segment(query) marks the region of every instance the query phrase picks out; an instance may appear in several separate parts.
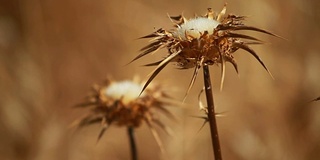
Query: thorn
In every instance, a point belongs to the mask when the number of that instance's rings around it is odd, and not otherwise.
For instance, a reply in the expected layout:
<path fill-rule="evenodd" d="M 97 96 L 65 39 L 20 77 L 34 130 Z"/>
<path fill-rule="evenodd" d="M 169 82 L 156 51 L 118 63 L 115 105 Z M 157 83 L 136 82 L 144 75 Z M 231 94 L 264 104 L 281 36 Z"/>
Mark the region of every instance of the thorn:
<path fill-rule="evenodd" d="M 317 98 L 310 101 L 311 102 L 319 101 L 320 99 L 320 97 Z"/>
<path fill-rule="evenodd" d="M 184 97 L 183 102 L 184 103 L 187 97 L 187 96 L 189 93 L 194 84 L 197 77 L 199 71 L 202 66 L 203 60 L 204 62 L 204 57 L 203 57 L 199 60 L 201 61 L 198 61 L 193 74 L 192 78 L 186 93 Z"/>
<path fill-rule="evenodd" d="M 103 122 L 102 126 L 103 125 L 101 130 L 98 136 L 96 144 L 97 143 L 99 142 L 99 141 L 102 137 L 106 130 L 107 130 L 109 126 L 108 122 L 107 124 L 105 119 L 103 119 L 102 124 Z"/>
<path fill-rule="evenodd" d="M 152 133 L 152 134 L 156 141 L 162 153 L 166 153 L 165 149 L 164 148 L 163 144 L 158 133 L 153 126 L 150 121 L 146 119 L 147 120 L 145 120 L 149 128 Z"/>
<path fill-rule="evenodd" d="M 225 66 L 225 60 L 223 55 L 221 51 L 219 51 L 221 63 L 221 80 L 220 87 L 220 91 L 222 91 L 225 77 L 225 68 L 226 64 Z"/>
<path fill-rule="evenodd" d="M 225 14 L 226 14 L 226 8 L 227 10 L 226 6 L 227 8 L 227 3 L 225 3 L 223 8 L 220 13 L 219 13 L 217 17 L 217 21 L 220 22 Z"/>
<path fill-rule="evenodd" d="M 167 57 L 159 64 L 155 70 L 151 72 L 151 75 L 143 87 L 142 91 L 140 92 L 139 96 L 141 96 L 141 95 L 146 88 L 151 82 L 169 62 L 174 58 L 181 53 L 181 50 L 178 51 L 174 53 L 173 53 Z"/>
<path fill-rule="evenodd" d="M 199 93 L 198 96 L 199 109 L 201 110 L 205 110 L 203 111 L 207 112 L 207 107 L 205 107 L 201 100 L 201 96 L 205 89 L 205 87 L 203 87 Z"/>
<path fill-rule="evenodd" d="M 253 50 L 248 46 L 244 44 L 238 43 L 233 43 L 232 45 L 235 47 L 240 48 L 246 51 L 255 57 L 264 68 L 269 74 L 270 75 L 273 80 L 274 78 L 270 71 L 269 70 L 260 58 L 256 53 L 254 50 Z"/>

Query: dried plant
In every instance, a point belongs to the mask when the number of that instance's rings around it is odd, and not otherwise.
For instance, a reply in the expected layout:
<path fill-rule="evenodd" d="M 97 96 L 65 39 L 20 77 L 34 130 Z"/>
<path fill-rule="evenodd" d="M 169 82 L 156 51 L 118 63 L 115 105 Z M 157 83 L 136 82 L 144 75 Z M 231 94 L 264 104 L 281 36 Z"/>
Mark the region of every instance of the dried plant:
<path fill-rule="evenodd" d="M 127 127 L 128 129 L 132 152 L 132 159 L 136 159 L 137 155 L 133 134 L 133 129 L 140 127 L 145 122 L 149 127 L 161 150 L 164 151 L 162 143 L 157 132 L 153 125 L 157 125 L 170 135 L 171 133 L 171 129 L 154 116 L 153 112 L 158 110 L 168 117 L 173 119 L 175 118 L 166 107 L 167 105 L 171 105 L 171 97 L 163 91 L 161 85 L 153 85 L 146 89 L 144 93 L 139 96 L 139 94 L 143 86 L 143 84 L 136 81 L 122 81 L 116 82 L 111 80 L 107 80 L 101 85 L 94 85 L 91 93 L 85 102 L 77 105 L 77 107 L 87 107 L 91 108 L 90 113 L 76 122 L 76 124 L 79 128 L 93 124 L 100 123 L 102 127 L 97 139 L 99 140 L 110 125 L 115 125 L 121 127 Z"/>
<path fill-rule="evenodd" d="M 157 51 L 162 48 L 167 48 L 169 54 L 164 58 L 157 62 L 144 65 L 147 66 L 157 66 L 155 70 L 151 74 L 151 75 L 143 89 L 145 89 L 148 85 L 165 66 L 170 62 L 175 62 L 179 68 L 184 69 L 195 68 L 194 72 L 188 91 L 189 91 L 196 79 L 199 69 L 205 65 L 221 64 L 221 88 L 222 88 L 225 75 L 225 66 L 226 62 L 231 63 L 238 74 L 238 68 L 237 63 L 233 55 L 238 49 L 243 49 L 255 57 L 268 73 L 272 76 L 269 70 L 253 49 L 248 46 L 251 45 L 264 43 L 262 41 L 254 37 L 236 32 L 246 30 L 259 32 L 279 37 L 278 36 L 265 30 L 243 24 L 243 20 L 247 17 L 232 14 L 226 15 L 226 4 L 221 12 L 217 14 L 209 8 L 206 15 L 202 16 L 197 16 L 188 20 L 183 15 L 175 16 L 169 16 L 174 23 L 175 29 L 169 30 L 165 30 L 161 28 L 154 32 L 140 38 L 153 38 L 150 44 L 141 49 L 142 53 L 136 57 L 131 61 L 134 61 L 144 56 Z"/>
<path fill-rule="evenodd" d="M 200 68 L 203 68 L 204 74 L 204 79 L 208 111 L 207 113 L 212 135 L 212 142 L 214 147 L 215 159 L 222 159 L 218 135 L 214 109 L 214 104 L 209 70 L 208 65 L 220 64 L 221 70 L 221 84 L 220 88 L 222 89 L 225 75 L 225 70 L 226 62 L 231 63 L 238 74 L 238 66 L 233 54 L 239 49 L 245 50 L 257 59 L 258 61 L 270 75 L 272 77 L 271 73 L 266 66 L 253 49 L 248 46 L 258 44 L 263 44 L 262 41 L 254 37 L 244 34 L 238 33 L 238 31 L 254 31 L 278 37 L 278 36 L 265 30 L 250 26 L 245 25 L 243 21 L 246 17 L 232 14 L 226 15 L 226 4 L 220 13 L 214 13 L 210 7 L 204 16 L 199 16 L 189 19 L 186 18 L 182 15 L 169 17 L 174 24 L 175 28 L 171 30 L 166 30 L 161 28 L 154 32 L 140 38 L 152 38 L 151 43 L 141 49 L 141 53 L 131 61 L 134 61 L 144 56 L 157 51 L 165 47 L 169 53 L 161 60 L 153 63 L 147 64 L 144 66 L 157 66 L 151 74 L 143 88 L 142 91 L 146 89 L 149 84 L 158 74 L 163 68 L 171 62 L 173 62 L 181 69 L 185 69 L 194 68 L 194 72 L 186 94 L 187 96 L 195 81 Z"/>

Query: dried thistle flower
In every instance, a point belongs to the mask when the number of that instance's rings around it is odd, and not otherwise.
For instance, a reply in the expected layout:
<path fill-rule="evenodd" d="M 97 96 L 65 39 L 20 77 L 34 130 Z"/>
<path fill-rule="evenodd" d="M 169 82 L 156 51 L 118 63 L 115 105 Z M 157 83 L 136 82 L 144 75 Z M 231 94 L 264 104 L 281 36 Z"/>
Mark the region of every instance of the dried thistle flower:
<path fill-rule="evenodd" d="M 162 112 L 167 116 L 174 119 L 174 115 L 172 115 L 170 111 L 165 108 L 166 105 L 170 105 L 170 98 L 162 89 L 160 85 L 151 85 L 144 93 L 139 96 L 143 86 L 144 85 L 136 81 L 120 81 L 118 82 L 110 80 L 106 80 L 105 84 L 99 85 L 95 85 L 92 90 L 92 93 L 88 97 L 87 101 L 76 106 L 79 107 L 91 107 L 91 112 L 83 118 L 79 120 L 76 124 L 78 127 L 82 127 L 97 123 L 101 123 L 102 128 L 98 137 L 98 141 L 100 139 L 106 130 L 111 124 L 121 127 L 135 128 L 140 127 L 144 121 L 149 127 L 159 146 L 163 151 L 162 144 L 156 131 L 153 124 L 157 125 L 170 135 L 171 129 L 154 116 L 153 111 L 158 110 Z"/>
<path fill-rule="evenodd" d="M 237 63 L 233 55 L 237 50 L 241 49 L 246 51 L 256 58 L 258 61 L 270 75 L 272 77 L 271 73 L 254 50 L 248 47 L 253 44 L 262 44 L 262 41 L 254 37 L 237 32 L 240 31 L 254 31 L 278 37 L 278 36 L 262 29 L 245 25 L 242 21 L 247 17 L 230 14 L 226 16 L 226 4 L 220 13 L 214 13 L 210 7 L 205 16 L 197 16 L 187 20 L 183 15 L 175 16 L 169 16 L 175 26 L 175 29 L 167 30 L 160 28 L 155 32 L 140 38 L 152 38 L 151 43 L 141 49 L 141 53 L 131 61 L 134 61 L 144 56 L 157 51 L 163 48 L 167 48 L 168 54 L 160 61 L 148 64 L 145 66 L 157 66 L 148 79 L 143 88 L 141 94 L 149 84 L 159 73 L 167 65 L 171 62 L 173 62 L 181 69 L 185 69 L 194 68 L 194 72 L 190 83 L 186 93 L 185 98 L 188 94 L 196 79 L 198 73 L 201 68 L 203 68 L 204 81 L 207 103 L 207 107 L 199 106 L 206 112 L 207 116 L 204 120 L 209 122 L 214 156 L 216 160 L 221 160 L 222 158 L 221 150 L 218 133 L 214 103 L 209 68 L 210 65 L 219 64 L 221 67 L 221 84 L 220 89 L 222 89 L 225 75 L 225 70 L 226 62 L 231 63 L 238 74 L 238 68 Z"/>
<path fill-rule="evenodd" d="M 140 54 L 131 61 L 134 61 L 146 55 L 157 51 L 162 48 L 167 48 L 169 54 L 159 61 L 145 65 L 146 66 L 157 66 L 155 70 L 154 70 L 143 88 L 143 91 L 148 85 L 165 66 L 170 62 L 175 62 L 180 69 L 195 68 L 187 93 L 189 92 L 194 83 L 200 68 L 206 65 L 221 64 L 221 84 L 220 88 L 222 89 L 225 75 L 225 66 L 226 62 L 231 63 L 238 74 L 238 68 L 237 63 L 233 55 L 238 49 L 244 50 L 253 55 L 270 75 L 272 77 L 271 73 L 253 49 L 250 48 L 249 45 L 256 44 L 262 44 L 263 42 L 256 38 L 245 34 L 238 33 L 236 32 L 246 30 L 259 32 L 274 36 L 278 36 L 262 29 L 261 29 L 243 24 L 243 20 L 247 17 L 230 14 L 226 16 L 226 4 L 220 13 L 213 12 L 211 8 L 208 8 L 207 14 L 203 16 L 197 16 L 187 20 L 183 15 L 175 16 L 169 16 L 175 26 L 175 29 L 169 30 L 165 30 L 161 28 L 155 32 L 140 38 L 153 38 L 150 44 L 142 48 Z"/>

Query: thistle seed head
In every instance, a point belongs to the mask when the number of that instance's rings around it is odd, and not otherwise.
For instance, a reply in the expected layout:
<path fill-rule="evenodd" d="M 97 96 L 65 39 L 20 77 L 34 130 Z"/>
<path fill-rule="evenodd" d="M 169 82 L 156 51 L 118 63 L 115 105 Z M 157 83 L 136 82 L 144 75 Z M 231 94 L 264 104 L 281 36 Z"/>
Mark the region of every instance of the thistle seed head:
<path fill-rule="evenodd" d="M 233 54 L 239 49 L 245 50 L 256 58 L 268 73 L 272 76 L 266 66 L 253 49 L 250 48 L 249 45 L 256 44 L 262 44 L 263 42 L 256 38 L 248 35 L 237 33 L 237 31 L 247 30 L 259 32 L 274 36 L 278 36 L 262 29 L 261 29 L 243 24 L 244 16 L 233 15 L 233 14 L 226 15 L 226 4 L 220 13 L 213 12 L 211 8 L 208 8 L 207 14 L 203 16 L 197 16 L 188 20 L 183 15 L 175 16 L 168 16 L 174 23 L 175 28 L 171 30 L 165 30 L 161 28 L 155 32 L 140 38 L 152 38 L 151 43 L 141 49 L 141 53 L 131 61 L 134 61 L 144 56 L 157 51 L 162 48 L 166 48 L 168 50 L 168 54 L 160 61 L 148 64 L 145 66 L 157 66 L 143 88 L 143 91 L 148 85 L 165 66 L 170 62 L 174 62 L 179 68 L 183 69 L 194 68 L 194 73 L 188 89 L 188 92 L 193 84 L 200 68 L 205 65 L 210 65 L 219 64 L 221 67 L 221 87 L 222 89 L 224 79 L 226 62 L 231 63 L 238 74 L 238 66 Z"/>
<path fill-rule="evenodd" d="M 128 81 L 121 81 L 117 82 L 115 81 L 107 80 L 104 84 L 100 85 L 95 85 L 92 90 L 90 94 L 85 102 L 76 106 L 79 107 L 87 107 L 91 109 L 89 113 L 83 118 L 78 121 L 76 125 L 79 127 L 82 127 L 97 123 L 101 123 L 102 127 L 101 131 L 99 135 L 98 140 L 99 140 L 106 130 L 111 124 L 122 127 L 122 126 L 136 128 L 140 126 L 145 121 L 153 131 L 153 124 L 159 125 L 163 129 L 168 132 L 168 127 L 158 120 L 153 114 L 155 110 L 157 110 L 163 113 L 170 118 L 174 118 L 170 111 L 166 109 L 166 106 L 171 104 L 164 99 L 170 99 L 170 97 L 163 91 L 161 86 L 157 85 L 153 85 L 148 88 L 143 94 L 139 96 L 140 93 L 143 86 L 141 83 L 127 80 Z"/>
<path fill-rule="evenodd" d="M 213 32 L 213 28 L 216 28 L 219 24 L 219 22 L 215 20 L 206 18 L 204 17 L 198 17 L 187 21 L 187 22 L 180 25 L 174 33 L 173 31 L 173 35 L 175 38 L 179 38 L 183 40 L 191 40 L 191 38 L 195 38 L 199 39 L 200 38 L 202 33 L 207 32 L 209 33 L 207 34 L 212 34 Z"/>
<path fill-rule="evenodd" d="M 101 95 L 104 96 L 109 97 L 113 99 L 121 99 L 122 103 L 126 105 L 129 105 L 129 103 L 134 101 L 139 95 L 142 88 L 142 86 L 132 81 L 122 81 L 120 82 L 115 82 L 111 83 L 108 87 L 103 88 L 103 92 L 105 92 Z M 142 97 L 146 94 L 142 94 L 141 97 Z"/>

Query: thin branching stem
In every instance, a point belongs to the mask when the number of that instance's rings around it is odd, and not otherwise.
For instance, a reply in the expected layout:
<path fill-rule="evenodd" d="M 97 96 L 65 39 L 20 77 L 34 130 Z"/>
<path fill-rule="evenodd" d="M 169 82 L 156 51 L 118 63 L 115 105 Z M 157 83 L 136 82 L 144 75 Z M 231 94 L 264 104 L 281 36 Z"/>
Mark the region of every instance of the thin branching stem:
<path fill-rule="evenodd" d="M 222 160 L 222 156 L 221 151 L 219 139 L 217 126 L 215 112 L 214 102 L 212 88 L 210 77 L 209 66 L 205 64 L 203 65 L 203 69 L 205 88 L 206 98 L 207 102 L 208 116 L 209 125 L 210 125 L 211 136 L 213 148 L 215 160 Z"/>
<path fill-rule="evenodd" d="M 131 160 L 138 160 L 136 143 L 135 143 L 134 128 L 132 127 L 128 127 L 128 134 L 130 143 L 131 155 Z"/>

